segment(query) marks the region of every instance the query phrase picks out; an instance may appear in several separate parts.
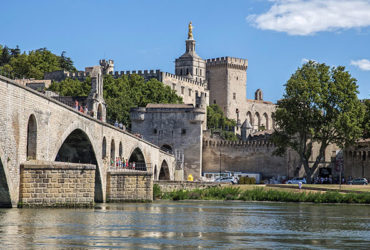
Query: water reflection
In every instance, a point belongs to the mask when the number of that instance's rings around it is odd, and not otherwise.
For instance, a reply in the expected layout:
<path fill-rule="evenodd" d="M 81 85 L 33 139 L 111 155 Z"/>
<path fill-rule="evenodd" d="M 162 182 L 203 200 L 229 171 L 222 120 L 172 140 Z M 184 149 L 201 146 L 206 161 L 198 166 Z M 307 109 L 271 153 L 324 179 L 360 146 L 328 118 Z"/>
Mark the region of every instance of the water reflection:
<path fill-rule="evenodd" d="M 172 247 L 191 248 L 199 247 L 222 248 L 322 248 L 367 248 L 370 244 L 370 206 L 352 205 L 325 205 L 303 204 L 269 203 L 209 202 L 157 202 L 152 204 L 98 204 L 95 209 L 0 209 L 0 243 L 3 248 L 77 248 L 93 247 L 108 248 L 117 247 L 150 248 L 155 249 Z"/>

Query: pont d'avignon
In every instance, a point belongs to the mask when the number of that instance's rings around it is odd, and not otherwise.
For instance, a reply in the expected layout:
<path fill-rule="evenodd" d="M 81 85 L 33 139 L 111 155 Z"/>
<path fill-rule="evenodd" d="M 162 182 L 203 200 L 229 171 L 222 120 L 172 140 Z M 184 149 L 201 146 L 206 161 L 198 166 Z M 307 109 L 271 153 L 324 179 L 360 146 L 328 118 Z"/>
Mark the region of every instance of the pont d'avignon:
<path fill-rule="evenodd" d="M 237 1 L 232 3 L 208 1 L 177 1 L 168 6 L 165 2 L 109 2 L 74 3 L 74 10 L 58 3 L 48 3 L 20 1 L 6 3 L 0 21 L 7 24 L 0 39 L 0 241 L 3 246 L 17 248 L 168 248 L 172 247 L 207 248 L 367 248 L 370 244 L 370 187 L 370 86 L 370 53 L 364 48 L 370 41 L 370 1 L 283 0 L 279 1 Z M 33 13 L 30 17 L 22 13 L 14 20 L 15 11 Z M 58 9 L 59 15 L 49 15 L 51 9 Z M 348 41 L 354 42 L 349 49 Z"/>

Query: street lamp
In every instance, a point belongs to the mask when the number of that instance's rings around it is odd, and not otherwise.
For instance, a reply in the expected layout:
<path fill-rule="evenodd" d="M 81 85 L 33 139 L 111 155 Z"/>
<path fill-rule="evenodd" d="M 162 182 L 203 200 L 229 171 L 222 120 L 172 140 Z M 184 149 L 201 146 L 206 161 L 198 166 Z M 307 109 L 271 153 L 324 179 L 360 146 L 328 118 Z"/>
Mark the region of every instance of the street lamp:
<path fill-rule="evenodd" d="M 219 178 L 221 179 L 221 148 L 220 150 L 219 163 L 219 167 L 220 167 L 219 171 L 219 175 L 220 177 Z"/>

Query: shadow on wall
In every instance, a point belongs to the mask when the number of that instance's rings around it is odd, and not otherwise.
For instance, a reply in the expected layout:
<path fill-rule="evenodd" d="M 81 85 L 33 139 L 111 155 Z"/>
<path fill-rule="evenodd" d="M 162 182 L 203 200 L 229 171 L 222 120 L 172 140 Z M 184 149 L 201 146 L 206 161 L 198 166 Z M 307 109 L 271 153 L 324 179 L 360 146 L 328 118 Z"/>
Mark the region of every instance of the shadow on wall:
<path fill-rule="evenodd" d="M 103 192 L 102 187 L 101 176 L 94 151 L 91 142 L 86 133 L 79 129 L 76 129 L 66 138 L 58 152 L 55 161 L 63 162 L 80 163 L 85 163 L 92 164 L 96 165 L 95 182 L 95 189 L 94 202 L 103 202 Z"/>

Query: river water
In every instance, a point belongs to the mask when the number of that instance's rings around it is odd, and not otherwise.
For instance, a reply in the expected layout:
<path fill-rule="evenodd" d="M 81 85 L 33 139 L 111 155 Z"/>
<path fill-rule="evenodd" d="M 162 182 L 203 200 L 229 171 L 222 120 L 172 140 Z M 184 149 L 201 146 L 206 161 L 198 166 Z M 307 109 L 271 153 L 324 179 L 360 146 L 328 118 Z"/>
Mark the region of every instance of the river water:
<path fill-rule="evenodd" d="M 23 249 L 40 248 L 44 249 L 59 248 L 144 248 L 148 249 L 171 248 L 230 248 L 243 249 L 247 248 L 282 249 L 294 248 L 325 249 L 363 249 L 370 248 L 370 205 L 343 205 L 247 202 L 214 202 L 210 201 L 190 202 L 179 202 L 161 201 L 149 204 L 137 203 L 115 204 L 98 204 L 92 209 L 0 209 L 0 248 L 15 249 Z"/>

